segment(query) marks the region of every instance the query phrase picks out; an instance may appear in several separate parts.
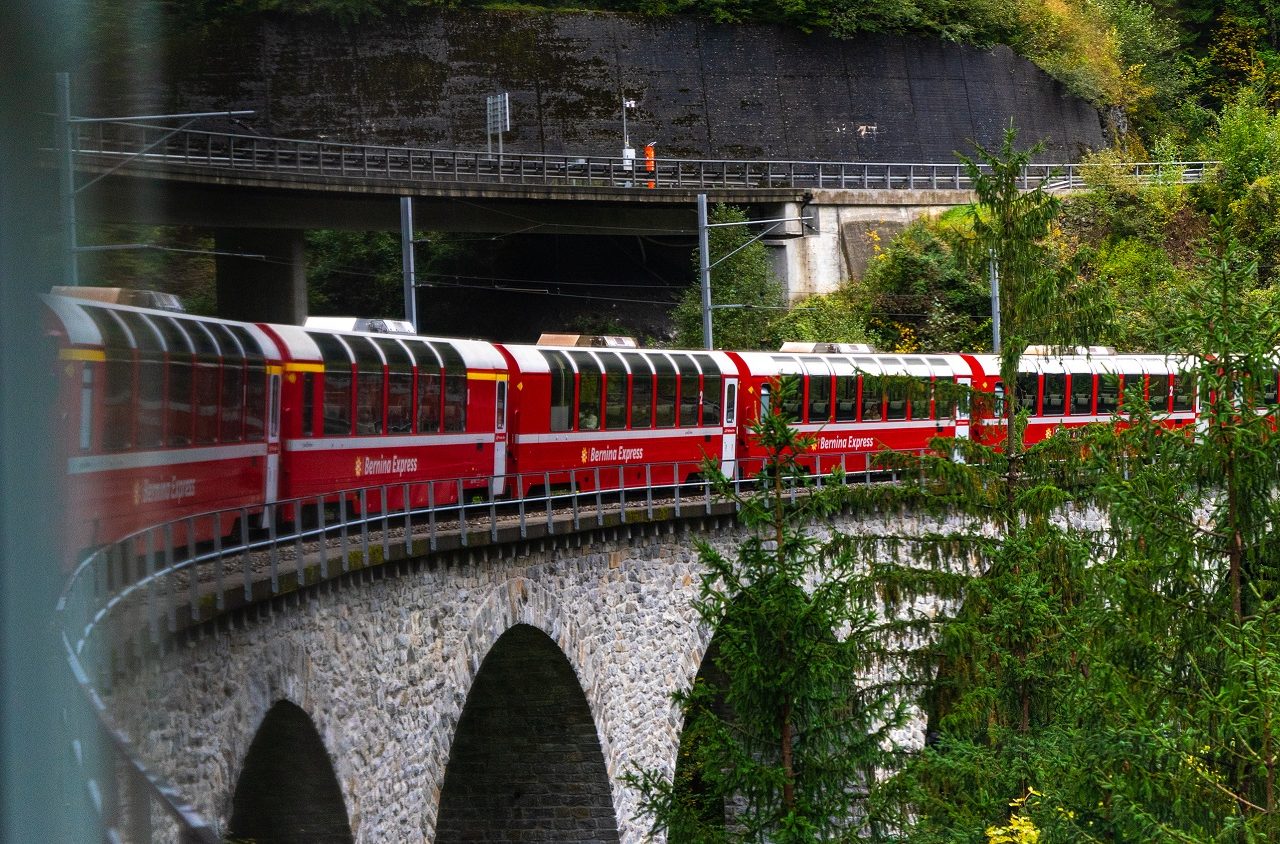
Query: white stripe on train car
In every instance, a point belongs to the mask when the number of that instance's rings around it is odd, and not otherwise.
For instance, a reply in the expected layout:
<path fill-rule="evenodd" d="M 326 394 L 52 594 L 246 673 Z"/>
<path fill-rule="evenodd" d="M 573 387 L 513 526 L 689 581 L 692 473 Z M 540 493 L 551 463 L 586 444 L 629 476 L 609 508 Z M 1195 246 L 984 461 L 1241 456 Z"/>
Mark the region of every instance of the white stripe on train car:
<path fill-rule="evenodd" d="M 537 444 L 608 440 L 639 440 L 662 439 L 673 437 L 689 437 L 701 435 L 718 436 L 722 434 L 722 426 L 710 427 L 646 429 L 642 430 L 608 429 L 519 435 L 517 440 L 518 444 Z"/>
<path fill-rule="evenodd" d="M 493 433 L 485 434 L 422 434 L 387 436 L 380 435 L 357 437 L 344 437 L 288 440 L 285 444 L 286 450 L 293 452 L 352 450 L 357 449 L 397 448 L 461 445 L 483 443 L 493 443 L 495 438 Z"/>
<path fill-rule="evenodd" d="M 268 452 L 266 443 L 223 445 L 115 454 L 71 457 L 68 461 L 68 473 L 73 475 L 125 469 L 148 468 L 183 465 L 211 461 L 265 456 Z"/>

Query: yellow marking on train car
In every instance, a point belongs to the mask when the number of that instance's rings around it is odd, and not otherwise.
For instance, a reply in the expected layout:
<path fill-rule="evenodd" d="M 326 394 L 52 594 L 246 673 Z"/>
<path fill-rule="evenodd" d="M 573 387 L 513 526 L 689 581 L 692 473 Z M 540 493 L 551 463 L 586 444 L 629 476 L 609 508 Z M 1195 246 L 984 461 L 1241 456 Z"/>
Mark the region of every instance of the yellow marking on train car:
<path fill-rule="evenodd" d="M 324 372 L 324 364 L 290 362 L 283 365 L 284 371 L 295 372 L 303 372 L 320 373 Z"/>
<path fill-rule="evenodd" d="M 278 365 L 268 365 L 266 368 L 266 373 L 269 375 L 280 375 L 283 371 L 283 367 Z"/>
<path fill-rule="evenodd" d="M 106 361 L 105 351 L 100 349 L 64 349 L 59 352 L 60 359 L 67 360 L 94 361 Z"/>
<path fill-rule="evenodd" d="M 485 381 L 504 381 L 508 380 L 508 373 L 482 373 L 472 372 L 468 374 L 468 380 Z"/>

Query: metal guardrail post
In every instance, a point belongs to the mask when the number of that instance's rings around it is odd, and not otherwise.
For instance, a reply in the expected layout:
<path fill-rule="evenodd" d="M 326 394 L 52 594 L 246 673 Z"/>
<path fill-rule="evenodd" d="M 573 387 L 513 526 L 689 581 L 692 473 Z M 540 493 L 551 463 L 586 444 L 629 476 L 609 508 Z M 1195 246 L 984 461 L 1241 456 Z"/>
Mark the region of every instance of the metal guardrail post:
<path fill-rule="evenodd" d="M 429 547 L 432 551 L 437 550 L 435 491 L 435 482 L 427 482 L 429 543 Z"/>
<path fill-rule="evenodd" d="M 252 572 L 248 557 L 249 537 L 249 514 L 247 508 L 242 507 L 239 512 L 240 538 L 241 543 L 239 553 L 241 564 L 245 602 L 252 601 Z"/>
<path fill-rule="evenodd" d="M 316 497 L 318 531 L 320 542 L 320 556 L 321 578 L 327 580 L 329 576 L 329 567 L 330 555 L 329 551 L 325 509 L 323 496 Z"/>
<path fill-rule="evenodd" d="M 463 481 L 460 477 L 457 481 L 457 497 L 458 519 L 460 543 L 464 548 L 469 545 L 466 505 L 464 494 Z"/>
<path fill-rule="evenodd" d="M 340 544 L 341 566 L 341 571 L 345 573 L 350 570 L 350 564 L 348 546 L 348 532 L 347 493 L 343 490 L 339 495 Z"/>
<path fill-rule="evenodd" d="M 359 492 L 359 510 L 361 534 L 361 552 L 362 566 L 367 568 L 370 563 L 369 530 L 368 521 L 368 503 L 367 488 L 362 488 Z"/>

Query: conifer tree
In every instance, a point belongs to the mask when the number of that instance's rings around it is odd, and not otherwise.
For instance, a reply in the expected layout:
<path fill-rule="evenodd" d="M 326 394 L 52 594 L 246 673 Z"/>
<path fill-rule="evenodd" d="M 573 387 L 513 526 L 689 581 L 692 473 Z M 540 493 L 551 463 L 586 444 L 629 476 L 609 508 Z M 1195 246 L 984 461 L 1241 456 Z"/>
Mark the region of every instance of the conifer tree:
<path fill-rule="evenodd" d="M 752 429 L 767 457 L 755 491 L 745 494 L 708 466 L 721 494 L 739 502 L 741 520 L 751 533 L 731 558 L 702 541 L 697 546 L 705 570 L 693 608 L 715 636 L 705 658 L 712 663 L 689 690 L 675 696 L 686 722 L 680 756 L 673 781 L 656 771 L 634 772 L 629 779 L 640 791 L 652 832 L 675 844 L 750 842 L 788 844 L 856 840 L 865 835 L 863 799 L 876 770 L 888 763 L 891 731 L 902 722 L 902 708 L 891 687 L 874 680 L 883 653 L 880 620 L 860 596 L 859 577 L 851 557 L 805 528 L 829 515 L 840 500 L 834 486 L 793 493 L 808 482 L 798 456 L 813 446 L 778 414 L 765 414 Z M 775 385 L 784 400 L 794 383 Z"/>

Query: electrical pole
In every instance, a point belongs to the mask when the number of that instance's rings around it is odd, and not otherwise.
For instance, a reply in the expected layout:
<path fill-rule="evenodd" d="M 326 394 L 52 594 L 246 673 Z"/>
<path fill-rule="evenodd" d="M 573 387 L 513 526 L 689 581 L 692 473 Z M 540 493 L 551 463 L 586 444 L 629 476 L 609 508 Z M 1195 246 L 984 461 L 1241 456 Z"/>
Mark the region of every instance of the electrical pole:
<path fill-rule="evenodd" d="M 58 116 L 57 143 L 60 160 L 60 207 L 62 220 L 64 252 L 63 273 L 63 285 L 73 287 L 79 285 L 75 185 L 73 124 L 71 119 L 70 78 L 68 72 L 58 72 L 56 76 L 56 95 Z"/>
<path fill-rule="evenodd" d="M 400 202 L 404 304 L 406 318 L 413 326 L 416 334 L 418 331 L 418 326 L 416 302 L 416 277 L 412 197 L 401 197 Z"/>
<path fill-rule="evenodd" d="M 992 317 L 993 353 L 999 356 L 1001 343 L 1000 330 L 1000 304 L 998 266 L 994 249 L 990 249 L 989 254 L 989 275 Z"/>
<path fill-rule="evenodd" d="M 710 278 L 709 234 L 707 204 L 707 194 L 697 194 L 697 206 L 699 249 L 699 271 L 700 277 L 704 344 L 706 350 L 713 350 Z"/>

